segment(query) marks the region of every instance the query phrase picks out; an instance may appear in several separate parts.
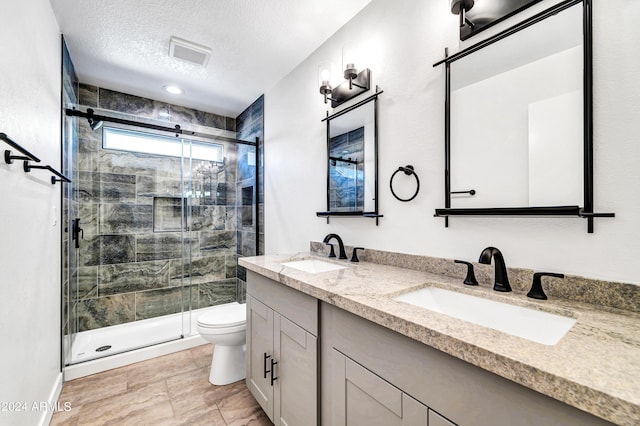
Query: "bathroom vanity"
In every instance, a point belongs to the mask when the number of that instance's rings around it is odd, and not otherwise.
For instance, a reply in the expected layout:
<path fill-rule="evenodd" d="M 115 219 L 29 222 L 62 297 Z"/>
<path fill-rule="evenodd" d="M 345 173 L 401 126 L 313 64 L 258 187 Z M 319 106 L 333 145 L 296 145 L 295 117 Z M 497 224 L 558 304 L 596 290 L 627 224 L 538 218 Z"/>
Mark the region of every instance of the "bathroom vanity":
<path fill-rule="evenodd" d="M 640 338 L 637 313 L 564 301 L 532 301 L 518 294 L 497 294 L 487 287 L 465 288 L 459 279 L 426 272 L 367 262 L 356 264 L 316 257 L 307 253 L 291 256 L 263 256 L 240 259 L 240 264 L 248 269 L 247 385 L 274 424 L 369 425 L 541 425 L 552 424 L 573 425 L 636 424 L 640 417 L 640 365 Z M 431 311 L 399 301 L 393 297 L 429 286 L 457 291 L 575 318 L 577 322 L 556 345 L 545 345 Z M 322 272 L 296 269 L 284 264 L 295 260 L 311 260 L 329 263 L 341 268 Z"/>
<path fill-rule="evenodd" d="M 269 418 L 277 425 L 312 425 L 317 423 L 317 374 L 318 300 L 295 290 L 290 289 L 253 272 L 248 272 L 247 295 L 247 331 L 246 380 L 247 386 Z"/>

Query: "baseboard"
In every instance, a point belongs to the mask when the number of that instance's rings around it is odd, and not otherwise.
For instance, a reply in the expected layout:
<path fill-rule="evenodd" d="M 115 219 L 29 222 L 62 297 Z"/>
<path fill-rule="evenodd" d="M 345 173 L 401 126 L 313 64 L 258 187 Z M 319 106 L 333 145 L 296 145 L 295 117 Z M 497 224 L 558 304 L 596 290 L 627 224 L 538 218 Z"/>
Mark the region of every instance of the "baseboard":
<path fill-rule="evenodd" d="M 42 416 L 38 424 L 41 426 L 48 426 L 50 423 L 59 399 L 62 389 L 63 381 L 63 377 L 62 373 L 58 373 L 55 381 L 47 401 L 48 405 L 48 409 L 43 410 Z"/>

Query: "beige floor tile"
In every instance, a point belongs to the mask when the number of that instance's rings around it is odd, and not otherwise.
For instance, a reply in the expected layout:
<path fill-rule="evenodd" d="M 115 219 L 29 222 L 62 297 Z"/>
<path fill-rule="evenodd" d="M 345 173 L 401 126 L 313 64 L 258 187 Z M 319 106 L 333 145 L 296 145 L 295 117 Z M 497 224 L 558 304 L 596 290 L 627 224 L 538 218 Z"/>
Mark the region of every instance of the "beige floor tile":
<path fill-rule="evenodd" d="M 94 425 L 109 424 L 114 425 L 137 424 L 152 424 L 151 422 L 174 417 L 165 381 L 161 381 L 142 386 L 135 390 L 84 405 L 80 412 L 78 425 Z"/>
<path fill-rule="evenodd" d="M 248 390 L 245 385 L 243 390 L 222 400 L 218 405 L 218 407 L 224 419 L 228 425 L 238 426 L 252 424 L 258 425 L 263 424 L 267 425 L 271 423 L 259 423 L 263 421 L 264 413 Z"/>
<path fill-rule="evenodd" d="M 127 390 L 127 373 L 122 369 L 115 369 L 108 371 L 66 382 L 65 381 L 59 400 L 62 404 L 66 402 L 70 402 L 72 407 L 77 407 L 92 402 L 123 393 Z"/>
<path fill-rule="evenodd" d="M 195 410 L 181 415 L 177 415 L 172 419 L 168 419 L 154 425 L 155 426 L 227 426 L 220 412 L 214 404 L 213 406 L 203 409 Z"/>
<path fill-rule="evenodd" d="M 249 420 L 246 424 L 246 426 L 273 426 L 273 424 L 269 419 L 264 411 L 260 410 L 255 418 L 249 419 Z"/>
<path fill-rule="evenodd" d="M 166 380 L 169 394 L 176 414 L 180 414 L 192 411 L 198 409 L 206 409 L 241 391 L 246 388 L 245 383 L 241 381 L 225 386 L 217 386 L 210 384 L 208 380 L 209 372 L 209 367 L 200 368 L 200 369 L 177 375 Z"/>
<path fill-rule="evenodd" d="M 208 382 L 211 354 L 214 346 L 209 344 L 102 373 L 64 383 L 60 403 L 69 402 L 73 405 L 70 412 L 55 413 L 51 424 L 68 426 L 103 425 L 196 426 L 200 425 L 215 426 L 268 426 L 272 424 L 247 389 L 244 380 L 225 386 L 214 386 Z"/>
<path fill-rule="evenodd" d="M 213 348 L 213 344 L 208 344 L 202 345 L 196 347 L 189 350 L 189 352 L 193 359 L 196 364 L 200 367 L 210 367 L 212 359 Z"/>
<path fill-rule="evenodd" d="M 81 408 L 81 406 L 76 407 L 72 406 L 70 411 L 63 411 L 55 412 L 53 415 L 49 426 L 74 426 L 78 425 L 78 421 Z"/>
<path fill-rule="evenodd" d="M 182 351 L 138 363 L 125 367 L 127 372 L 127 382 L 128 390 L 133 390 L 151 382 L 161 380 L 189 371 L 199 368 L 187 351 Z"/>

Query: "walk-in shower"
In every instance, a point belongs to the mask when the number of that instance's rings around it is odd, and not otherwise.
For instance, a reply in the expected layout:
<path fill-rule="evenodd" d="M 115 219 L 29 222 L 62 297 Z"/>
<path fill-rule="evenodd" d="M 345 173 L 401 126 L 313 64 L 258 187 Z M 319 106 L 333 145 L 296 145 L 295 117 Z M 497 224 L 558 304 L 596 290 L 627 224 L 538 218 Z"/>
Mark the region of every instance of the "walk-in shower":
<path fill-rule="evenodd" d="M 237 257 L 260 253 L 259 193 L 256 147 L 260 137 L 262 120 L 252 116 L 256 109 L 261 113 L 262 106 L 250 108 L 236 119 L 184 108 L 97 87 L 74 83 L 71 63 L 65 61 L 63 105 L 63 171 L 73 179 L 63 193 L 65 229 L 62 234 L 64 256 L 62 280 L 62 362 L 68 366 L 165 342 L 181 342 L 198 333 L 193 324 L 198 313 L 213 306 L 244 300 L 243 272 L 237 266 Z M 244 141 L 238 139 L 241 133 L 252 138 Z M 170 122 L 158 112 L 170 113 Z"/>

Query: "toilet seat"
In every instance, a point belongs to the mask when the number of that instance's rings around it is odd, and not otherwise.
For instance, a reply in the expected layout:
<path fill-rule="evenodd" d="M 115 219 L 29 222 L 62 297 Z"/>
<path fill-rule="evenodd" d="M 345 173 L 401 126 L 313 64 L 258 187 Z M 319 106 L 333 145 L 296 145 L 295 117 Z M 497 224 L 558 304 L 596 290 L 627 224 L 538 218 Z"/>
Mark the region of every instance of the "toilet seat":
<path fill-rule="evenodd" d="M 200 315 L 197 322 L 198 326 L 207 329 L 214 329 L 227 328 L 246 324 L 246 305 L 244 304 L 233 303 L 215 308 L 209 312 Z"/>

